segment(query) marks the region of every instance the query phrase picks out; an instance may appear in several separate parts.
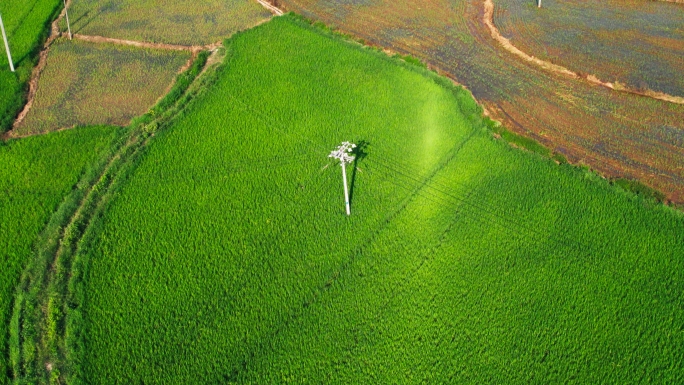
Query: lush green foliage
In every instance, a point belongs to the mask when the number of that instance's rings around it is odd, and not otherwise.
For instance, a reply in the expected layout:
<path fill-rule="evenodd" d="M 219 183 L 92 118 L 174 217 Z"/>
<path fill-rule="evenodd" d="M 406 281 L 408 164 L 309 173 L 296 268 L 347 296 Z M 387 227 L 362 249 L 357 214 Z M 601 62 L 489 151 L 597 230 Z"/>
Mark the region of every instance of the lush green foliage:
<path fill-rule="evenodd" d="M 343 383 L 413 382 L 478 383 L 581 382 L 682 381 L 684 246 L 684 221 L 680 214 L 612 186 L 593 174 L 522 151 L 493 138 L 470 94 L 419 68 L 315 31 L 287 16 L 233 38 L 227 63 L 211 92 L 197 100 L 171 129 L 159 133 L 97 227 L 99 237 L 84 249 L 86 335 L 83 360 L 88 377 L 100 383 L 334 382 Z M 352 189 L 352 217 L 344 216 L 339 166 L 325 167 L 328 152 L 345 139 L 364 144 L 349 172 Z"/>
<path fill-rule="evenodd" d="M 93 127 L 75 131 L 66 131 L 49 135 L 10 141 L 0 145 L 0 162 L 3 166 L 0 170 L 0 248 L 0 333 L 2 340 L 2 357 L 0 361 L 0 383 L 5 383 L 7 370 L 7 328 L 14 290 L 25 262 L 33 251 L 32 246 L 53 212 L 65 196 L 88 170 L 110 146 L 119 133 L 117 129 L 109 127 Z"/>
<path fill-rule="evenodd" d="M 12 54 L 12 58 L 16 69 L 15 73 L 10 72 L 9 65 L 5 52 L 4 43 L 0 42 L 0 106 L 0 133 L 10 128 L 15 116 L 23 105 L 25 87 L 31 73 L 37 53 L 49 32 L 49 24 L 54 18 L 61 4 L 60 0 L 23 0 L 21 1 L 3 1 L 0 5 L 0 13 L 3 19 Z"/>
<path fill-rule="evenodd" d="M 161 42 L 173 44 L 194 45 L 215 43 L 236 32 L 250 27 L 270 17 L 270 13 L 255 1 L 249 0 L 215 0 L 198 2 L 189 0 L 154 0 L 150 1 L 122 0 L 115 1 L 105 0 L 73 0 L 70 9 L 72 32 L 141 41 Z M 66 23 L 62 22 L 62 29 L 66 31 Z"/>
<path fill-rule="evenodd" d="M 190 53 L 185 51 L 151 50 L 107 44 L 92 43 L 63 39 L 52 44 L 47 65 L 40 78 L 37 95 L 29 114 L 15 131 L 17 135 L 40 133 L 76 125 L 99 124 L 127 125 L 130 119 L 147 111 L 168 89 L 175 75 L 190 57 Z"/>

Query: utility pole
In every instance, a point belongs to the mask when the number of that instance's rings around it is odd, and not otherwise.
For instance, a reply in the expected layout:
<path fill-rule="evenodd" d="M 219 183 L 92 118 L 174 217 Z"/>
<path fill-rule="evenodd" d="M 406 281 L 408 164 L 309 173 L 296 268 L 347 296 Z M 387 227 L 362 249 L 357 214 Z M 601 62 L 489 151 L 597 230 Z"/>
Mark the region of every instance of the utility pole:
<path fill-rule="evenodd" d="M 72 34 L 71 32 L 69 18 L 68 13 L 66 0 L 64 0 L 64 3 L 66 20 L 68 28 L 69 39 L 72 40 Z"/>
<path fill-rule="evenodd" d="M 343 142 L 337 149 L 331 152 L 329 156 L 331 158 L 335 158 L 340 160 L 342 171 L 344 190 L 345 205 L 346 213 L 349 217 L 350 214 L 350 206 L 345 165 L 346 163 L 350 163 L 354 160 L 354 156 L 350 155 L 350 154 L 356 146 L 355 144 L 348 142 Z"/>
<path fill-rule="evenodd" d="M 537 0 L 538 9 L 539 8 L 541 8 L 542 0 Z"/>
<path fill-rule="evenodd" d="M 4 41 L 5 46 L 8 59 L 11 71 L 11 72 L 15 72 L 15 70 L 8 42 L 1 15 L 0 16 L 0 29 L 2 30 L 2 34 Z"/>

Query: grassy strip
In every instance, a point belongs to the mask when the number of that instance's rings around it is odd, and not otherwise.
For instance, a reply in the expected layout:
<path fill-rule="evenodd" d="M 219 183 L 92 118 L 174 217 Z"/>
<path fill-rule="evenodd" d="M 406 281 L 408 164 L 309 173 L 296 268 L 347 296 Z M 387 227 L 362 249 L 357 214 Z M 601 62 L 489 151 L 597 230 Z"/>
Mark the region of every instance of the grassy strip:
<path fill-rule="evenodd" d="M 18 288 L 10 326 L 10 362 L 15 383 L 60 383 L 65 379 L 78 382 L 80 370 L 78 358 L 80 354 L 79 323 L 80 315 L 78 307 L 84 297 L 79 283 L 82 276 L 81 262 L 77 259 L 79 242 L 90 233 L 88 229 L 92 220 L 100 215 L 111 195 L 111 190 L 120 175 L 125 175 L 134 168 L 135 162 L 149 136 L 180 112 L 192 98 L 191 94 L 199 92 L 199 87 L 190 87 L 205 65 L 208 53 L 202 51 L 189 70 L 179 76 L 170 94 L 160 102 L 166 104 L 167 110 L 156 108 L 135 121 L 129 127 L 130 133 L 126 141 L 119 142 L 98 164 L 89 171 L 70 195 L 65 198 L 37 242 L 35 258 L 31 259 L 25 269 Z M 73 366 L 68 364 L 69 360 L 74 362 Z"/>
<path fill-rule="evenodd" d="M 36 253 L 34 258 L 30 258 L 23 272 L 16 296 L 12 317 L 10 323 L 10 362 L 14 379 L 19 383 L 33 383 L 35 376 L 35 366 L 33 362 L 39 358 L 38 341 L 41 330 L 35 320 L 42 318 L 43 312 L 39 305 L 44 297 L 42 291 L 43 286 L 50 278 L 50 274 L 54 273 L 58 275 L 63 273 L 50 271 L 50 266 L 55 262 L 55 255 L 64 243 L 62 239 L 70 239 L 69 235 L 73 230 L 63 230 L 65 224 L 69 222 L 73 214 L 87 195 L 91 186 L 99 177 L 109 158 L 113 157 L 122 143 L 120 142 L 113 146 L 103 159 L 94 167 L 88 170 L 76 187 L 63 201 L 36 242 Z M 48 310 L 50 322 L 54 322 L 57 315 L 52 305 Z"/>

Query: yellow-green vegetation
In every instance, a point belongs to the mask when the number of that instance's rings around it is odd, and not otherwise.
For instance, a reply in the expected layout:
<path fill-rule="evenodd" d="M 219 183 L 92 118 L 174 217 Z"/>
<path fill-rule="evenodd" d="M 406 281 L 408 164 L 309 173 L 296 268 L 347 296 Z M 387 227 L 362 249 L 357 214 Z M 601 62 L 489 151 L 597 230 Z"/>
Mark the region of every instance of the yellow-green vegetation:
<path fill-rule="evenodd" d="M 79 181 L 91 174 L 102 156 L 109 151 L 120 133 L 119 129 L 111 127 L 91 127 L 77 131 L 69 131 L 37 137 L 13 140 L 0 144 L 0 235 L 0 333 L 2 352 L 0 359 L 0 384 L 8 383 L 8 367 L 9 357 L 7 352 L 8 326 L 12 306 L 14 289 L 19 280 L 19 276 L 26 261 L 33 252 L 33 247 L 37 237 L 66 195 L 76 192 L 84 187 L 79 185 Z"/>
<path fill-rule="evenodd" d="M 137 168 L 121 186 L 105 215 L 94 225 L 97 233 L 77 254 L 80 300 L 70 302 L 66 322 L 77 337 L 70 360 L 80 379 L 100 383 L 522 383 L 608 383 L 645 382 L 680 383 L 684 380 L 684 219 L 681 214 L 612 185 L 593 174 L 511 146 L 492 135 L 491 126 L 468 93 L 420 67 L 344 41 L 288 16 L 234 37 L 229 43 L 227 62 L 210 92 L 195 100 L 176 123 L 153 138 Z M 327 153 L 345 139 L 360 144 L 349 173 L 352 195 L 352 217 L 344 216 L 340 168 L 328 162 Z"/>
<path fill-rule="evenodd" d="M 141 1 L 135 0 L 73 0 L 69 10 L 72 24 L 72 31 L 76 33 L 140 41 L 187 45 L 198 45 L 215 43 L 236 32 L 253 26 L 269 18 L 271 14 L 254 0 L 211 0 L 207 1 L 179 0 L 164 1 L 158 0 Z M 62 23 L 65 31 L 67 23 Z"/>
<path fill-rule="evenodd" d="M 127 125 L 132 118 L 145 112 L 167 91 L 177 73 L 190 57 L 190 53 L 186 51 L 152 50 L 107 44 L 92 43 L 75 40 L 60 39 L 52 45 L 47 65 L 41 76 L 35 100 L 31 109 L 25 119 L 15 131 L 17 135 L 34 134 L 79 125 L 98 124 Z"/>
<path fill-rule="evenodd" d="M 0 132 L 8 130 L 24 103 L 26 86 L 36 59 L 37 53 L 49 32 L 49 24 L 56 16 L 61 4 L 61 0 L 24 0 L 20 1 L 6 1 L 0 2 L 0 10 L 11 49 L 13 62 L 17 72 L 11 73 L 5 51 L 4 43 L 0 42 Z"/>

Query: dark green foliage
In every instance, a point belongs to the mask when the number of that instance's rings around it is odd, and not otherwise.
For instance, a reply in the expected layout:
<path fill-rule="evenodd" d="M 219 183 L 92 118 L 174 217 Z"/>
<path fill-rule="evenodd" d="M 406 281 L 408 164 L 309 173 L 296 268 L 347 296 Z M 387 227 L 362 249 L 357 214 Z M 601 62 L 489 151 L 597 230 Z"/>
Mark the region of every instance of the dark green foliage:
<path fill-rule="evenodd" d="M 665 198 L 664 194 L 645 185 L 637 181 L 621 178 L 613 181 L 615 185 L 619 186 L 625 190 L 644 197 L 652 199 L 659 202 L 663 202 Z"/>
<path fill-rule="evenodd" d="M 84 323 L 80 338 L 66 338 L 85 353 L 72 359 L 94 383 L 564 383 L 682 382 L 684 247 L 684 217 L 665 206 L 642 206 L 640 196 L 619 190 L 594 174 L 545 159 L 492 138 L 490 126 L 469 93 L 420 68 L 341 40 L 289 16 L 236 36 L 229 44 L 229 57 L 215 85 L 183 111 L 183 117 L 155 136 L 134 172 L 127 175 L 105 215 L 95 223 L 75 275 L 86 285 L 72 296 L 86 302 L 71 322 Z M 348 171 L 352 188 L 352 217 L 344 216 L 339 165 L 328 165 L 327 153 L 344 139 L 366 143 L 363 158 Z"/>
<path fill-rule="evenodd" d="M 486 119 L 486 123 L 488 128 L 508 142 L 516 146 L 541 155 L 545 157 L 552 157 L 550 150 L 545 147 L 535 140 L 515 133 L 507 129 L 502 125 L 489 119 Z M 564 164 L 568 162 L 560 162 Z M 555 160 L 557 157 L 553 156 Z"/>

